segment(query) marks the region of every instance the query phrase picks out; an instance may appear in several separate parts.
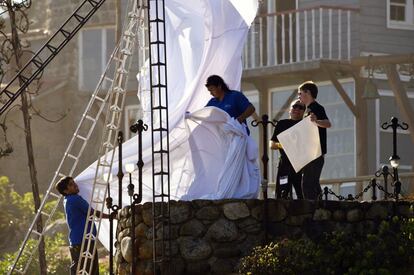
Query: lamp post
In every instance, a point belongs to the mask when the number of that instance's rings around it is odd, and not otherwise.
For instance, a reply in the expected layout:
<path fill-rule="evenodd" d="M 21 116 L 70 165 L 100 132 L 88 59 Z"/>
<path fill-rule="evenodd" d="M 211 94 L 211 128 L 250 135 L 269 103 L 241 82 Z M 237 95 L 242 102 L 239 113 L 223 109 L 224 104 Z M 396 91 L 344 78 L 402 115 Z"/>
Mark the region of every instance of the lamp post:
<path fill-rule="evenodd" d="M 257 127 L 262 124 L 263 134 L 262 138 L 263 150 L 262 160 L 263 166 L 263 176 L 261 185 L 264 202 L 264 219 L 263 217 L 265 236 L 265 243 L 267 243 L 268 237 L 268 195 L 267 191 L 268 185 L 268 161 L 269 161 L 267 144 L 268 142 L 268 135 L 267 137 L 268 129 L 268 125 L 271 124 L 274 128 L 275 126 L 274 122 L 270 121 L 268 115 L 264 114 L 261 121 L 252 120 L 251 124 L 253 127 Z"/>
<path fill-rule="evenodd" d="M 386 122 L 381 125 L 381 128 L 385 130 L 391 127 L 393 132 L 393 153 L 391 157 L 389 158 L 390 164 L 393 169 L 394 191 L 394 196 L 397 201 L 401 190 L 401 183 L 399 180 L 398 174 L 398 170 L 400 158 L 397 154 L 397 129 L 399 128 L 403 130 L 407 130 L 409 125 L 403 122 L 399 125 L 398 118 L 392 116 L 390 122 Z"/>
<path fill-rule="evenodd" d="M 118 205 L 113 205 L 113 200 L 111 196 L 109 184 L 112 180 L 112 173 L 106 173 L 103 175 L 105 180 L 108 182 L 108 196 L 106 200 L 106 205 L 110 213 L 109 218 L 109 236 L 110 234 L 109 243 L 109 274 L 112 275 L 114 274 L 113 265 L 113 233 L 114 235 L 113 225 L 114 215 L 116 215 L 119 209 L 122 208 L 122 179 L 124 175 L 122 171 L 122 149 L 123 135 L 122 131 L 119 131 L 117 141 L 118 145 L 119 164 L 117 178 L 118 176 L 118 187 L 119 191 L 118 196 Z"/>
<path fill-rule="evenodd" d="M 142 132 L 148 130 L 148 125 L 144 124 L 142 120 L 139 120 L 129 128 L 133 133 L 137 133 L 138 141 L 138 159 L 137 163 L 138 171 L 138 194 L 134 193 L 134 184 L 132 184 L 132 174 L 135 169 L 135 165 L 131 163 L 125 164 L 125 169 L 129 175 L 128 194 L 130 198 L 131 212 L 131 228 L 132 256 L 132 260 L 131 267 L 130 271 L 132 275 L 136 275 L 136 269 L 135 232 L 135 205 L 140 203 L 142 200 L 142 171 L 144 164 L 142 157 Z"/>

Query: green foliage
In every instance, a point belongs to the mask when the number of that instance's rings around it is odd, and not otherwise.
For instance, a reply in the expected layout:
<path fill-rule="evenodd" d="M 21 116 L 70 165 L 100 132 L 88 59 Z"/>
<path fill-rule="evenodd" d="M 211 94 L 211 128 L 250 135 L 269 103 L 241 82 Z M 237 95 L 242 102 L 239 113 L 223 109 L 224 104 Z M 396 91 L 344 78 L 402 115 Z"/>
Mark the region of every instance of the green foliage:
<path fill-rule="evenodd" d="M 0 249 L 4 251 L 15 251 L 19 248 L 18 243 L 22 241 L 34 217 L 34 208 L 33 197 L 31 193 L 26 193 L 23 195 L 18 194 L 14 189 L 8 178 L 4 176 L 0 176 L 0 209 L 3 209 L 0 213 Z M 52 238 L 45 238 L 46 246 L 46 257 L 48 264 L 48 274 L 63 274 L 68 273 L 69 260 L 66 240 L 66 236 L 58 234 Z M 0 256 L 0 274 L 6 274 L 8 268 L 13 262 L 18 252 L 14 253 L 5 253 Z M 36 255 L 26 274 L 38 274 L 38 267 Z M 58 203 L 57 199 L 49 202 L 45 206 L 45 211 L 49 213 Z M 35 240 L 29 240 L 27 247 L 29 251 L 35 249 Z M 53 217 L 54 220 L 65 217 L 61 211 L 57 211 Z M 27 257 L 22 256 L 22 263 L 27 262 Z"/>
<path fill-rule="evenodd" d="M 59 233 L 54 236 L 45 238 L 46 248 L 46 257 L 48 269 L 47 268 L 48 274 L 56 274 L 56 275 L 69 273 L 70 259 L 67 246 L 66 238 L 63 234 Z M 13 264 L 18 252 L 14 253 L 7 253 L 3 255 L 0 264 L 0 274 L 7 274 L 9 267 Z M 32 275 L 40 274 L 38 264 L 34 258 L 30 264 L 26 273 L 27 274 L 34 274 Z M 28 259 L 28 255 L 22 255 L 19 261 L 18 269 L 22 269 L 22 265 L 26 263 Z M 30 240 L 27 244 L 29 250 L 35 250 L 35 244 L 34 240 Z M 34 255 L 37 257 L 37 254 Z"/>
<path fill-rule="evenodd" d="M 269 274 L 382 274 L 408 274 L 414 263 L 414 220 L 400 220 L 397 216 L 389 221 L 383 221 L 375 234 L 360 235 L 356 234 L 350 234 L 340 231 L 325 234 L 321 239 L 315 240 L 304 238 L 296 240 L 290 240 L 286 239 L 280 242 L 270 244 L 264 247 L 256 247 L 252 254 L 242 259 L 239 272 L 243 274 L 258 274 L 262 275 Z"/>

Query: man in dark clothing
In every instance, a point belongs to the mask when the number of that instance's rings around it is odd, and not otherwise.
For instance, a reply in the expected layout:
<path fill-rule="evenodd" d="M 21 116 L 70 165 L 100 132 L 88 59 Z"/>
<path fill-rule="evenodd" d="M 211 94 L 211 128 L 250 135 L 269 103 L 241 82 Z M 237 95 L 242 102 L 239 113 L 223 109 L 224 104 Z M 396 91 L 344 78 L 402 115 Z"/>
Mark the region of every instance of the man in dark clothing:
<path fill-rule="evenodd" d="M 318 126 L 322 155 L 308 164 L 303 169 L 303 175 L 302 186 L 303 194 L 305 199 L 315 200 L 318 199 L 322 192 L 319 181 L 324 163 L 324 156 L 327 151 L 327 138 L 326 129 L 331 127 L 331 124 L 326 114 L 324 107 L 317 102 L 316 101 L 318 90 L 317 85 L 310 81 L 307 81 L 300 85 L 298 91 L 298 99 L 305 104 L 307 108 L 307 112 L 304 116 L 310 116 L 311 121 Z"/>
<path fill-rule="evenodd" d="M 64 206 L 66 219 L 69 229 L 69 238 L 71 259 L 70 274 L 75 275 L 80 255 L 84 231 L 87 218 L 87 214 L 89 206 L 88 202 L 78 195 L 79 191 L 78 185 L 75 182 L 72 177 L 65 177 L 58 182 L 55 186 L 59 193 L 64 196 Z M 93 275 L 99 274 L 98 257 L 97 250 L 93 261 L 92 272 Z M 91 209 L 96 215 L 100 215 L 101 212 Z M 109 215 L 103 213 L 102 218 L 109 218 Z M 96 235 L 96 229 L 94 225 L 93 234 Z M 91 250 L 93 250 L 93 245 L 91 245 Z"/>
<path fill-rule="evenodd" d="M 295 189 L 296 195 L 298 199 L 303 199 L 302 189 L 301 187 L 302 175 L 301 171 L 296 173 L 289 160 L 285 152 L 281 146 L 278 140 L 277 135 L 284 131 L 288 129 L 300 121 L 303 117 L 306 108 L 305 105 L 298 100 L 295 100 L 291 105 L 289 113 L 290 118 L 278 121 L 273 134 L 271 141 L 270 148 L 274 150 L 279 150 L 280 154 L 279 160 L 278 169 L 276 180 L 276 198 L 282 198 L 286 199 L 289 197 L 289 193 L 292 197 L 292 185 Z"/>

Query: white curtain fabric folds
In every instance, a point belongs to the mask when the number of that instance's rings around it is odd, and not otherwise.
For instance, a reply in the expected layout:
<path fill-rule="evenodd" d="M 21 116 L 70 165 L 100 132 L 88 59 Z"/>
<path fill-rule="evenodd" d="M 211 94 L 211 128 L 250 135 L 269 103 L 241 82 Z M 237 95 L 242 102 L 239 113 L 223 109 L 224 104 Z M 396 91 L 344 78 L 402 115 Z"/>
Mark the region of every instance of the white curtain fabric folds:
<path fill-rule="evenodd" d="M 254 153 L 239 167 L 233 163 L 229 163 L 228 173 L 220 173 L 218 184 L 212 184 L 206 181 L 203 185 L 207 188 L 203 194 L 200 183 L 191 184 L 194 179 L 201 179 L 202 169 L 196 165 L 195 172 L 189 147 L 191 142 L 195 145 L 204 146 L 208 139 L 190 134 L 189 129 L 200 131 L 200 127 L 194 127 L 194 123 L 203 121 L 204 126 L 212 119 L 199 115 L 209 113 L 221 119 L 220 123 L 206 128 L 218 130 L 210 133 L 212 138 L 219 138 L 232 132 L 233 140 L 239 141 L 231 143 L 231 138 L 227 137 L 222 141 L 216 140 L 221 146 L 227 141 L 231 144 L 227 158 L 237 160 L 244 158 L 246 154 L 246 148 L 251 148 L 249 137 L 242 133 L 241 125 L 233 122 L 219 110 L 211 111 L 199 110 L 204 107 L 211 96 L 204 86 L 207 77 L 212 74 L 221 75 L 232 89 L 239 89 L 242 70 L 241 57 L 248 30 L 257 13 L 258 0 L 166 0 L 166 31 L 169 117 L 170 161 L 170 191 L 171 199 L 177 200 L 187 193 L 186 199 L 202 198 L 220 198 L 217 194 L 208 196 L 208 190 L 220 188 L 222 197 L 254 197 L 257 191 L 259 177 L 258 170 L 253 161 Z M 143 160 L 145 164 L 143 171 L 143 201 L 152 201 L 152 174 L 151 133 L 149 128 L 143 135 Z M 80 194 L 89 202 L 96 170 L 96 161 L 75 178 L 80 187 Z M 123 144 L 123 164 L 137 163 L 137 138 L 132 138 Z M 109 245 L 109 222 L 103 221 L 100 228 L 99 239 L 108 249 Z M 141 100 L 144 110 L 144 122 L 150 126 L 148 104 L 150 93 L 143 93 Z M 118 185 L 117 178 L 113 177 L 110 189 L 114 204 L 118 204 Z M 130 204 L 126 189 L 130 178 L 125 174 L 122 187 L 123 193 L 123 207 Z M 118 171 L 118 152 L 115 153 L 111 174 L 116 175 Z M 227 182 L 238 177 L 243 184 L 230 186 Z M 205 174 L 216 174 L 218 170 L 213 167 L 206 167 Z M 137 189 L 137 171 L 131 175 Z M 183 115 L 188 111 L 192 113 L 186 123 Z M 146 83 L 144 74 L 138 77 L 141 84 Z M 199 158 L 209 157 L 201 153 L 194 155 Z M 156 146 L 161 140 L 155 140 Z M 223 125 L 223 130 L 218 126 Z M 150 90 L 146 87 L 142 90 Z"/>

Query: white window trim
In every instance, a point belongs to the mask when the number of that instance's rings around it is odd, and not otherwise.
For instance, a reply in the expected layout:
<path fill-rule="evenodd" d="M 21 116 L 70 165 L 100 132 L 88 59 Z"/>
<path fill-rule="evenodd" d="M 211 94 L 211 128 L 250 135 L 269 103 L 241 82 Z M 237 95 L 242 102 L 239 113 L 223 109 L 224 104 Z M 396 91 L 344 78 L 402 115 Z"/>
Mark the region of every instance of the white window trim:
<path fill-rule="evenodd" d="M 78 52 L 79 50 L 78 59 L 78 90 L 81 91 L 89 91 L 83 87 L 84 75 L 82 62 L 83 60 L 83 38 L 84 32 L 90 30 L 94 29 L 98 29 L 101 30 L 101 51 L 102 49 L 101 56 L 101 66 L 102 72 L 104 72 L 106 65 L 109 60 L 106 60 L 106 56 L 107 46 L 106 41 L 107 35 L 107 31 L 111 29 L 115 31 L 115 27 L 113 26 L 95 26 L 97 27 L 93 27 L 82 29 L 79 34 L 78 43 Z M 90 91 L 92 92 L 95 90 L 94 89 Z"/>
<path fill-rule="evenodd" d="M 405 15 L 406 21 L 399 21 L 391 20 L 390 17 L 390 8 L 391 4 L 390 0 L 387 0 L 386 7 L 387 11 L 387 28 L 392 29 L 410 30 L 414 30 L 414 5 L 412 0 L 406 0 L 405 11 Z"/>
<path fill-rule="evenodd" d="M 382 163 L 380 160 L 380 133 L 383 132 L 392 132 L 392 130 L 385 130 L 380 127 L 380 126 L 383 122 L 380 121 L 380 103 L 379 99 L 375 99 L 375 103 L 376 131 L 376 167 L 381 167 L 384 165 L 390 166 L 390 164 L 388 163 Z M 383 97 L 394 97 L 394 95 L 392 91 L 388 90 L 384 90 L 380 89 L 382 90 L 378 90 L 380 96 Z M 403 130 L 397 129 L 397 134 L 409 134 L 409 130 Z M 400 165 L 400 168 L 405 169 L 411 170 L 413 166 L 409 165 Z M 407 94 L 408 98 L 413 99 L 414 97 L 414 93 L 412 92 L 407 92 Z"/>

